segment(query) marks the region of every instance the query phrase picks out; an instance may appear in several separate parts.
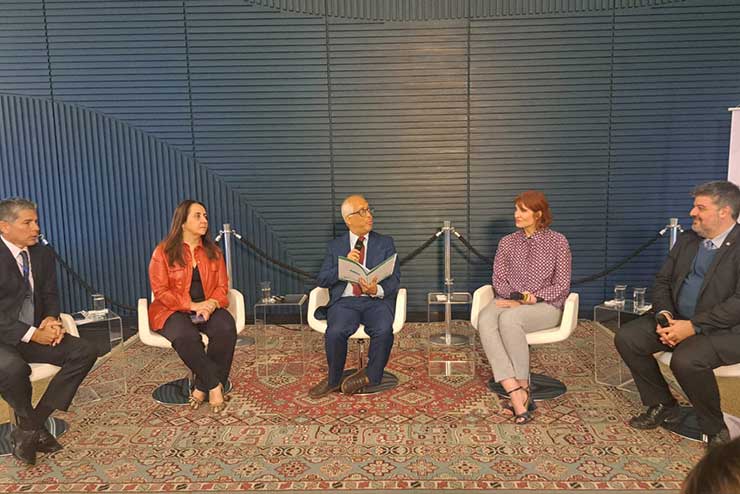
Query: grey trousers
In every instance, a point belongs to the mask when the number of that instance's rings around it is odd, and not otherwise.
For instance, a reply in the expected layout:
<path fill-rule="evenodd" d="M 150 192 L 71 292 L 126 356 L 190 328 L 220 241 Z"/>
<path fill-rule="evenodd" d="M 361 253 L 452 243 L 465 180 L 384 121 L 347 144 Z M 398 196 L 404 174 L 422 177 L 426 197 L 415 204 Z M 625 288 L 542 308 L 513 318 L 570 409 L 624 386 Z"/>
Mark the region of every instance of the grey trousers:
<path fill-rule="evenodd" d="M 483 348 L 492 368 L 495 381 L 499 382 L 508 378 L 515 378 L 521 380 L 529 379 L 529 350 L 526 338 L 527 333 L 559 326 L 562 310 L 543 302 L 532 305 L 523 305 L 513 308 L 499 308 L 493 301 L 483 309 L 479 317 L 478 329 Z"/>

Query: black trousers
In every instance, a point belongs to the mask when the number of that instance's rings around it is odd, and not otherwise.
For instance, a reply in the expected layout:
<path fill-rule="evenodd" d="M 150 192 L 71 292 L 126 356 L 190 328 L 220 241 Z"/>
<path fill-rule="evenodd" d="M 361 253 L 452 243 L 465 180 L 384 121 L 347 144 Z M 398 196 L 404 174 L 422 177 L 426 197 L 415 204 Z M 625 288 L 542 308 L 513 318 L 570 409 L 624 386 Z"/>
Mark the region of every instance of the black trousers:
<path fill-rule="evenodd" d="M 220 384 L 226 385 L 231 368 L 236 341 L 236 324 L 230 313 L 224 309 L 217 309 L 206 323 L 194 325 L 187 313 L 176 312 L 169 316 L 160 334 L 169 340 L 176 351 L 185 364 L 195 375 L 195 388 L 206 393 Z M 201 332 L 207 334 L 209 341 L 207 351 L 204 347 L 201 337 Z"/>
<path fill-rule="evenodd" d="M 97 351 L 87 342 L 77 337 L 66 335 L 57 346 L 42 345 L 34 342 L 24 343 L 22 342 L 15 346 L 0 343 L 0 395 L 14 410 L 17 416 L 35 423 L 34 410 L 32 403 L 32 387 L 29 377 L 31 373 L 30 363 L 48 363 L 61 367 L 60 371 L 53 377 L 46 391 L 37 405 L 40 408 L 67 410 L 79 386 L 96 361 Z"/>
<path fill-rule="evenodd" d="M 668 385 L 660 371 L 659 365 L 652 354 L 662 351 L 673 351 L 670 368 L 695 410 L 703 433 L 708 434 L 715 434 L 725 427 L 721 410 L 719 391 L 713 369 L 725 365 L 707 336 L 702 334 L 691 336 L 672 349 L 659 341 L 654 316 L 650 314 L 631 321 L 620 328 L 615 337 L 615 346 L 626 364 L 630 369 L 644 405 L 671 404 L 675 402 Z"/>

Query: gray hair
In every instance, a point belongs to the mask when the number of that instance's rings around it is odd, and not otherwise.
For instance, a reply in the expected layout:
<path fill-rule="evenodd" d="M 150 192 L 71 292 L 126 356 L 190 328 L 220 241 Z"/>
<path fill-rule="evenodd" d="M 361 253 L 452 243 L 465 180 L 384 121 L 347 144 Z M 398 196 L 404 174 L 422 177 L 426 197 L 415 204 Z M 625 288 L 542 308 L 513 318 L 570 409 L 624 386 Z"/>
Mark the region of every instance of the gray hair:
<path fill-rule="evenodd" d="M 38 206 L 32 201 L 18 197 L 14 197 L 0 201 L 0 221 L 11 222 L 16 220 L 20 211 L 28 209 L 36 211 Z"/>
<path fill-rule="evenodd" d="M 693 189 L 692 193 L 692 197 L 703 196 L 707 196 L 711 197 L 714 203 L 720 208 L 727 206 L 731 208 L 731 216 L 736 221 L 740 212 L 740 188 L 734 183 L 727 181 L 712 181 L 700 185 Z"/>
<path fill-rule="evenodd" d="M 349 214 L 353 213 L 352 207 L 349 203 L 350 199 L 357 197 L 365 199 L 363 195 L 357 194 L 353 194 L 346 197 L 343 202 L 341 206 L 341 214 L 343 218 L 346 218 Z"/>

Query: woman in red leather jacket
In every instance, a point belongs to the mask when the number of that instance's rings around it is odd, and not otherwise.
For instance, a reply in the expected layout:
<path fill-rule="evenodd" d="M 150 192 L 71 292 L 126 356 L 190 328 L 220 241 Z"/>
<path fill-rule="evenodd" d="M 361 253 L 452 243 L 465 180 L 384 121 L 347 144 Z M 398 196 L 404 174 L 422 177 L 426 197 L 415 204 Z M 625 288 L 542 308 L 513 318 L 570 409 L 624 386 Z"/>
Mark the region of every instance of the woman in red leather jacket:
<path fill-rule="evenodd" d="M 174 213 L 169 234 L 155 249 L 149 265 L 149 276 L 154 298 L 149 308 L 150 327 L 169 340 L 181 359 L 195 375 L 195 382 L 189 401 L 191 408 L 196 409 L 207 399 L 213 413 L 221 413 L 225 408 L 228 397 L 224 393 L 224 387 L 228 380 L 236 341 L 236 327 L 234 319 L 227 310 L 228 277 L 223 255 L 210 236 L 206 211 L 202 203 L 192 200 L 185 200 L 178 205 Z M 209 340 L 207 352 L 202 342 L 201 333 L 205 333 Z"/>

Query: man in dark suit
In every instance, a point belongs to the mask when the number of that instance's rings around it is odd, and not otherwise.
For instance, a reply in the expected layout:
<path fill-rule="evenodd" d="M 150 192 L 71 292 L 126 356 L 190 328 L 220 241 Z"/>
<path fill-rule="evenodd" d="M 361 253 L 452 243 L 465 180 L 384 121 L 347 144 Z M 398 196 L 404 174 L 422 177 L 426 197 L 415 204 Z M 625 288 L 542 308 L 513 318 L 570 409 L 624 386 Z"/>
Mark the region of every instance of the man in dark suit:
<path fill-rule="evenodd" d="M 82 339 L 66 336 L 58 317 L 60 313 L 57 289 L 54 256 L 48 248 L 37 244 L 40 230 L 35 204 L 24 199 L 12 198 L 0 202 L 0 395 L 14 409 L 18 425 L 12 432 L 13 456 L 28 464 L 35 464 L 37 452 L 52 453 L 63 448 L 43 425 L 54 409 L 67 410 L 78 387 L 96 360 L 96 351 Z M 61 367 L 36 407 L 32 406 L 32 387 L 29 379 L 31 363 L 48 363 Z"/>
<path fill-rule="evenodd" d="M 690 215 L 693 220 L 692 231 L 682 234 L 656 277 L 653 292 L 653 314 L 643 316 L 622 326 L 615 336 L 615 345 L 631 372 L 647 411 L 629 420 L 631 426 L 640 429 L 649 429 L 679 421 L 679 408 L 652 354 L 662 351 L 672 351 L 671 370 L 694 407 L 706 442 L 711 446 L 729 441 L 729 433 L 723 419 L 718 388 L 712 369 L 740 362 L 740 228 L 736 225 L 740 206 L 740 189 L 730 182 L 718 181 L 701 185 L 693 190 L 694 202 Z M 656 323 L 656 318 L 662 314 L 668 322 L 667 328 Z"/>
<path fill-rule="evenodd" d="M 328 364 L 328 377 L 309 390 L 309 397 L 319 398 L 339 389 L 345 394 L 353 394 L 368 385 L 380 384 L 394 340 L 392 325 L 394 318 L 396 297 L 400 282 L 400 268 L 397 260 L 392 275 L 378 283 L 376 279 L 354 285 L 338 279 L 338 256 L 345 256 L 371 269 L 396 253 L 393 238 L 372 232 L 373 214 L 365 198 L 357 194 L 346 198 L 341 207 L 342 218 L 350 231 L 329 242 L 326 256 L 317 279 L 319 286 L 330 289 L 330 299 L 327 312 L 327 329 L 325 335 L 325 346 Z M 359 370 L 342 381 L 349 337 L 357 330 L 359 324 L 364 324 L 366 332 L 371 338 L 367 367 Z"/>

